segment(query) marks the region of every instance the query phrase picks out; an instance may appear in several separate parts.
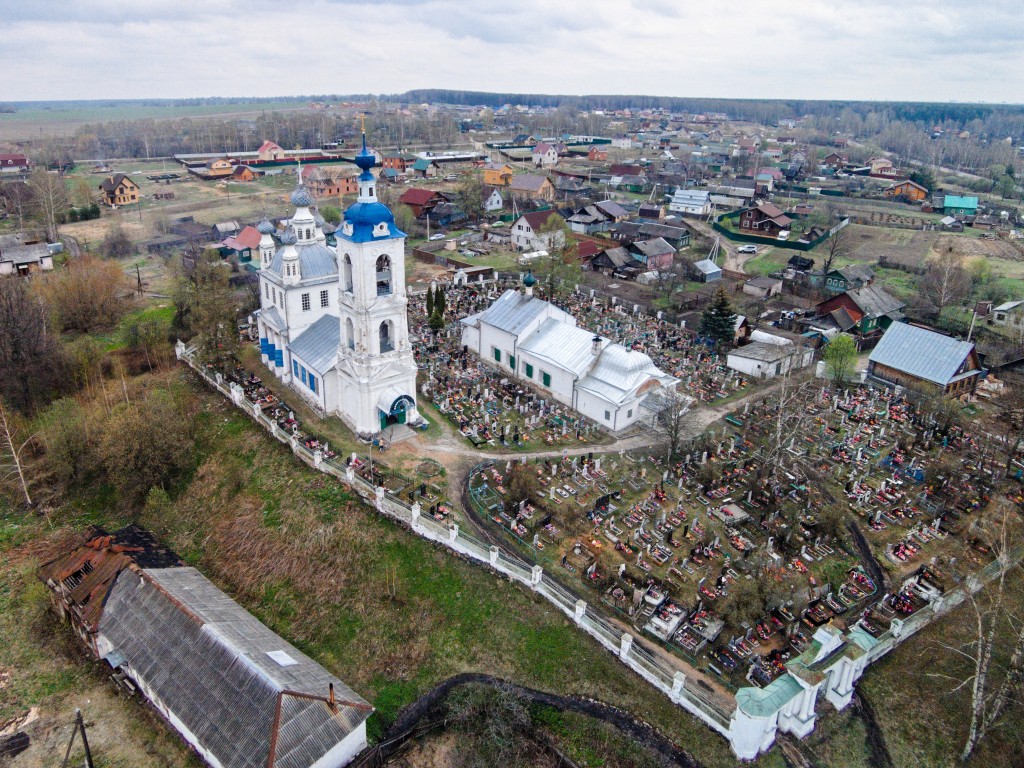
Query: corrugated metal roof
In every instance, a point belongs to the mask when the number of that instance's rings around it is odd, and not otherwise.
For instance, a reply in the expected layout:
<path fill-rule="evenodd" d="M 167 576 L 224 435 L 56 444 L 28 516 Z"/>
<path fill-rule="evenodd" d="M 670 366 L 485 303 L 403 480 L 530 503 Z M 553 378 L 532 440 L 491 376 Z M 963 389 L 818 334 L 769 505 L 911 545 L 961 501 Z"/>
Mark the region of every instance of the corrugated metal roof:
<path fill-rule="evenodd" d="M 577 382 L 578 388 L 589 391 L 615 404 L 622 404 L 631 398 L 635 390 L 651 378 L 656 378 L 664 387 L 673 384 L 677 381 L 660 370 L 647 354 L 612 343 L 607 345 L 586 377 Z"/>
<path fill-rule="evenodd" d="M 905 303 L 894 298 L 880 287 L 873 285 L 869 285 L 861 288 L 847 291 L 847 294 L 869 319 L 884 316 L 888 316 L 897 319 L 902 318 Z"/>
<path fill-rule="evenodd" d="M 712 261 L 708 259 L 704 259 L 696 262 L 693 264 L 694 268 L 706 275 L 718 273 L 722 272 L 721 268 Z"/>
<path fill-rule="evenodd" d="M 325 374 L 334 367 L 340 342 L 340 321 L 338 317 L 333 315 L 325 315 L 310 326 L 293 341 L 287 345 L 292 354 L 298 357 L 309 367 L 321 375 Z"/>
<path fill-rule="evenodd" d="M 258 314 L 264 321 L 269 323 L 276 331 L 283 331 L 287 328 L 286 324 L 277 307 L 273 306 L 259 310 Z"/>
<path fill-rule="evenodd" d="M 111 591 L 101 619 L 100 631 L 125 659 L 131 673 L 144 683 L 218 761 L 228 768 L 256 768 L 271 765 L 283 768 L 307 768 L 359 726 L 373 709 L 342 682 L 267 628 L 192 567 L 123 571 Z M 296 697 L 291 692 L 326 699 L 333 683 L 338 710 L 332 713 L 324 700 Z M 298 663 L 282 666 L 267 654 L 281 650 Z M 274 721 L 279 698 L 281 702 L 280 718 Z M 275 742 L 275 757 L 271 760 L 270 747 Z"/>
<path fill-rule="evenodd" d="M 514 289 L 508 289 L 487 309 L 480 313 L 477 318 L 479 322 L 484 323 L 503 331 L 518 335 L 531 322 L 542 314 L 548 311 L 550 304 L 538 298 L 525 295 Z"/>
<path fill-rule="evenodd" d="M 337 276 L 338 270 L 337 255 L 332 249 L 320 243 L 291 246 L 298 252 L 299 258 L 301 279 L 305 281 L 326 277 Z M 285 248 L 279 248 L 267 269 L 279 275 L 283 275 L 283 256 Z"/>
<path fill-rule="evenodd" d="M 951 338 L 927 329 L 902 323 L 892 323 L 869 356 L 869 362 L 887 366 L 921 379 L 945 386 L 957 375 L 957 371 L 974 348 L 972 343 Z"/>
<path fill-rule="evenodd" d="M 595 335 L 591 332 L 566 324 L 555 318 L 549 318 L 540 324 L 536 331 L 520 341 L 519 349 L 551 362 L 559 367 L 572 372 L 578 377 L 584 374 L 594 363 L 593 342 Z M 601 338 L 602 348 L 611 342 L 607 339 Z"/>

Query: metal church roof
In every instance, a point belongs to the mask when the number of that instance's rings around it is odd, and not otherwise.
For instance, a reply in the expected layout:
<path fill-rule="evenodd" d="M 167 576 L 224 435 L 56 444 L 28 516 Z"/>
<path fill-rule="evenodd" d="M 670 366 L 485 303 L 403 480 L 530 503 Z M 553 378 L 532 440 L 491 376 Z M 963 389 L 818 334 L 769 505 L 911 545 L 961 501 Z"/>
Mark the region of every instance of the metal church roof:
<path fill-rule="evenodd" d="M 540 324 L 537 330 L 519 343 L 518 348 L 522 351 L 544 359 L 561 368 L 570 371 L 578 377 L 583 375 L 594 364 L 595 358 L 593 351 L 595 334 L 577 327 L 568 325 L 556 318 L 549 318 Z M 607 339 L 599 337 L 600 349 L 610 343 Z"/>
<path fill-rule="evenodd" d="M 338 272 L 337 255 L 332 249 L 320 243 L 311 243 L 302 245 L 294 245 L 295 250 L 299 253 L 300 273 L 302 281 L 337 276 Z M 283 256 L 284 248 L 280 248 L 275 254 L 267 270 L 283 277 Z"/>
<path fill-rule="evenodd" d="M 927 329 L 902 323 L 892 323 L 869 356 L 869 362 L 887 366 L 921 379 L 945 386 L 953 379 L 974 348 L 972 343 L 958 340 Z"/>
<path fill-rule="evenodd" d="M 554 308 L 547 302 L 535 297 L 525 295 L 514 289 L 508 289 L 487 309 L 478 314 L 466 319 L 481 322 L 511 334 L 518 334 L 523 330 L 534 320 L 548 311 L 550 307 L 561 314 L 561 310 Z"/>
<path fill-rule="evenodd" d="M 309 367 L 319 374 L 325 374 L 334 367 L 340 343 L 340 321 L 338 317 L 333 315 L 325 315 L 310 326 L 293 341 L 288 344 L 289 350 Z"/>

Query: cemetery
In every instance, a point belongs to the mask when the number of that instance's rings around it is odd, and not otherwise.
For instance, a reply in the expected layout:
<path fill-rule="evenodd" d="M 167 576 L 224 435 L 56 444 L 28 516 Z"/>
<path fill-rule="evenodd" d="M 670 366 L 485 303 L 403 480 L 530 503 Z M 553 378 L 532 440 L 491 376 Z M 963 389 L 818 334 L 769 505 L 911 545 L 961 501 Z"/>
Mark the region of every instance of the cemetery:
<path fill-rule="evenodd" d="M 681 456 L 669 466 L 664 456 L 640 451 L 522 461 L 494 460 L 470 478 L 470 497 L 478 515 L 563 582 L 586 589 L 605 610 L 731 691 L 769 685 L 808 649 L 823 626 L 858 634 L 866 645 L 896 627 L 991 559 L 989 533 L 981 511 L 994 493 L 1000 462 L 990 444 L 959 427 L 944 425 L 941 413 L 891 390 L 865 387 L 836 391 L 813 381 L 738 408 L 700 437 L 686 443 Z"/>

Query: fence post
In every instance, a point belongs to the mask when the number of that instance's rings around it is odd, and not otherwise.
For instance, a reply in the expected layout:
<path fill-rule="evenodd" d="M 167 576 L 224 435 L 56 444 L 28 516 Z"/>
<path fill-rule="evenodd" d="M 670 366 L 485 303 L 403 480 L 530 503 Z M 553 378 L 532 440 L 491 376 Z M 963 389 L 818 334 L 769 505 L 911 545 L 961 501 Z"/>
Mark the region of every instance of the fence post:
<path fill-rule="evenodd" d="M 181 339 L 177 340 L 174 348 L 175 350 L 176 359 L 181 360 L 185 356 L 185 352 L 186 348 L 184 343 L 180 340 Z"/>
<path fill-rule="evenodd" d="M 452 523 L 449 528 L 449 541 L 455 542 L 458 536 L 459 532 L 459 527 L 457 523 Z"/>
<path fill-rule="evenodd" d="M 491 546 L 489 550 L 489 561 L 491 566 L 496 568 L 498 563 L 499 552 L 499 548 L 496 546 Z"/>
<path fill-rule="evenodd" d="M 633 641 L 633 636 L 628 633 L 623 633 L 620 640 L 619 658 L 624 660 L 626 659 L 631 649 Z"/>
<path fill-rule="evenodd" d="M 577 624 L 581 623 L 586 613 L 587 603 L 582 599 L 578 599 L 575 604 L 574 616 Z"/>
<path fill-rule="evenodd" d="M 353 485 L 355 481 L 355 474 L 354 469 L 350 466 L 345 467 L 345 475 L 347 482 L 351 485 Z"/>
<path fill-rule="evenodd" d="M 421 510 L 420 504 L 418 502 L 414 502 L 410 507 L 411 519 L 411 525 L 415 530 L 420 516 Z"/>
<path fill-rule="evenodd" d="M 383 486 L 377 486 L 375 489 L 375 506 L 378 511 L 384 513 L 384 500 L 385 490 Z"/>
<path fill-rule="evenodd" d="M 322 462 L 323 453 L 318 449 L 313 452 L 314 467 L 319 468 Z"/>
<path fill-rule="evenodd" d="M 543 576 L 543 568 L 539 564 L 532 567 L 530 583 L 532 588 L 535 589 L 539 586 Z"/>
<path fill-rule="evenodd" d="M 251 406 L 254 417 L 255 415 L 258 419 L 262 415 L 262 411 L 258 402 L 253 402 Z"/>

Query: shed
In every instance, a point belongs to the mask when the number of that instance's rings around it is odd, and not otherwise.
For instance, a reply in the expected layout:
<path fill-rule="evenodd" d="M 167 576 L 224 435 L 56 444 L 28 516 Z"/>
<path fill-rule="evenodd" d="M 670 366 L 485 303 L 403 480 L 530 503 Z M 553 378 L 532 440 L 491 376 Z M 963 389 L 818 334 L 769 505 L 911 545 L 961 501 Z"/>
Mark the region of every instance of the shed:
<path fill-rule="evenodd" d="M 721 280 L 723 275 L 721 268 L 708 258 L 694 263 L 692 273 L 694 279 L 698 282 L 708 283 Z"/>

